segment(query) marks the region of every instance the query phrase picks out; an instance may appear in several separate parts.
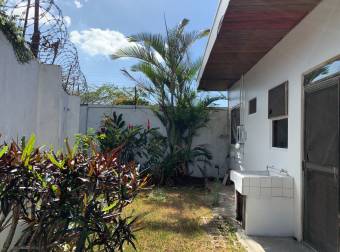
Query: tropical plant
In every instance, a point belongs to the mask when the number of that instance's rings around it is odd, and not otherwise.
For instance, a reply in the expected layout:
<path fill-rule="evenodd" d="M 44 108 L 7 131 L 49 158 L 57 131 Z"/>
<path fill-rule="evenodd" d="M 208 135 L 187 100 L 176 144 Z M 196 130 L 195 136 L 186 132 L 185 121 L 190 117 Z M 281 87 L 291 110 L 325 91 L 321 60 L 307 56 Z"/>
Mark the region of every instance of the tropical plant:
<path fill-rule="evenodd" d="M 40 193 L 43 179 L 37 169 L 33 168 L 33 164 L 39 159 L 40 155 L 36 154 L 34 158 L 29 163 L 33 150 L 31 146 L 34 141 L 33 136 L 26 147 L 23 145 L 23 152 L 16 143 L 1 146 L 0 157 L 0 174 L 1 178 L 0 185 L 0 200 L 1 204 L 0 223 L 0 233 L 8 230 L 6 239 L 1 249 L 2 252 L 8 251 L 14 237 L 20 219 L 32 219 L 35 214 L 35 207 L 40 200 Z M 33 211 L 27 211 L 26 204 L 30 205 Z"/>
<path fill-rule="evenodd" d="M 112 116 L 107 115 L 102 119 L 100 132 L 96 133 L 101 136 L 99 140 L 101 150 L 105 152 L 119 147 L 121 148 L 120 159 L 123 162 L 137 161 L 143 164 L 143 169 L 153 170 L 153 167 L 160 163 L 164 153 L 164 137 L 159 134 L 158 129 L 150 127 L 150 124 L 146 129 L 139 125 L 126 125 L 122 114 L 117 115 L 114 111 Z"/>
<path fill-rule="evenodd" d="M 131 46 L 118 51 L 111 57 L 115 59 L 126 57 L 137 59 L 139 62 L 131 68 L 131 71 L 123 70 L 124 74 L 136 82 L 138 86 L 144 89 L 157 103 L 158 108 L 154 111 L 166 129 L 167 137 L 168 150 L 161 173 L 163 177 L 160 182 L 164 182 L 164 177 L 176 176 L 180 174 L 189 175 L 188 163 L 199 161 L 207 161 L 211 159 L 211 155 L 208 151 L 205 146 L 192 147 L 192 139 L 199 128 L 205 126 L 209 118 L 208 113 L 208 107 L 215 101 L 221 99 L 221 97 L 208 98 L 200 100 L 197 93 L 193 89 L 193 84 L 201 65 L 201 59 L 196 60 L 192 60 L 190 56 L 190 48 L 197 41 L 209 34 L 209 30 L 186 32 L 184 31 L 190 20 L 184 19 L 180 24 L 171 29 L 166 26 L 166 34 L 155 34 L 143 33 L 131 36 L 130 41 L 134 43 Z M 136 77 L 133 72 L 141 74 L 143 77 Z"/>
<path fill-rule="evenodd" d="M 14 243 L 15 250 L 41 251 L 122 251 L 125 243 L 134 244 L 135 237 L 133 233 L 136 229 L 136 217 L 122 215 L 123 209 L 130 204 L 147 180 L 140 180 L 137 168 L 134 162 L 123 164 L 118 159 L 120 148 L 104 153 L 97 152 L 96 148 L 92 148 L 92 154 L 87 156 L 72 149 L 66 141 L 67 154 L 46 152 L 34 147 L 35 137 L 31 137 L 26 145 L 20 146 L 14 142 L 9 145 L 2 146 L 0 150 L 0 200 L 1 204 L 0 227 L 0 234 L 8 234 L 1 251 L 7 252 L 11 244 L 19 222 L 25 223 L 25 229 L 21 234 L 20 239 Z"/>
<path fill-rule="evenodd" d="M 102 139 L 106 136 L 95 131 L 95 129 L 91 128 L 89 128 L 86 133 L 87 134 L 82 134 L 80 133 L 75 135 L 75 144 L 79 152 L 84 153 L 82 154 L 87 155 L 91 154 L 91 149 L 92 151 L 93 146 L 99 146 L 100 144 L 100 139 Z"/>
<path fill-rule="evenodd" d="M 83 104 L 98 104 L 127 105 L 149 105 L 149 102 L 145 93 L 143 90 L 136 89 L 120 88 L 114 85 L 105 84 L 98 87 L 94 87 L 86 92 L 80 95 L 82 105 Z"/>

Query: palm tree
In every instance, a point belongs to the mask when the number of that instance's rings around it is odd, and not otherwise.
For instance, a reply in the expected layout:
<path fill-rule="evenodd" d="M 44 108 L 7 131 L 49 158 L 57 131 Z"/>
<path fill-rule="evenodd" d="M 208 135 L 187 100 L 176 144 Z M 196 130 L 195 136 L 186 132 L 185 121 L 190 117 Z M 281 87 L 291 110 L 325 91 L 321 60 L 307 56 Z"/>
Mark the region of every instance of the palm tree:
<path fill-rule="evenodd" d="M 208 106 L 221 97 L 209 98 L 202 100 L 197 100 L 197 94 L 193 89 L 193 83 L 196 78 L 201 65 L 201 59 L 196 60 L 192 60 L 190 56 L 190 50 L 193 44 L 209 34 L 209 30 L 185 32 L 185 29 L 189 22 L 187 19 L 183 19 L 180 24 L 171 29 L 166 26 L 166 31 L 165 35 L 159 34 L 141 33 L 130 37 L 129 40 L 132 45 L 117 52 L 111 57 L 114 59 L 125 57 L 137 59 L 138 63 L 131 68 L 131 71 L 123 70 L 124 74 L 134 81 L 149 94 L 151 98 L 157 103 L 158 108 L 154 111 L 166 129 L 167 135 L 168 148 L 169 152 L 167 158 L 165 170 L 162 174 L 166 173 L 166 170 L 178 172 L 184 163 L 186 175 L 188 172 L 188 163 L 193 161 L 200 156 L 205 155 L 206 159 L 211 159 L 211 155 L 206 151 L 195 151 L 192 147 L 192 138 L 196 133 L 198 128 L 203 127 L 209 119 L 206 112 Z M 141 74 L 137 78 L 132 72 Z"/>

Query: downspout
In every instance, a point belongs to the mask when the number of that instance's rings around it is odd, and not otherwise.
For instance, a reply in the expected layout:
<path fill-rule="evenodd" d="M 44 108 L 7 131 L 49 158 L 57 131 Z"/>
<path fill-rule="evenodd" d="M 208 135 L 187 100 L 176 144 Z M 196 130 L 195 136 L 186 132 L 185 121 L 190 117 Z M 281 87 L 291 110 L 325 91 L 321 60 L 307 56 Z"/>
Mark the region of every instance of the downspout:
<path fill-rule="evenodd" d="M 240 134 L 241 142 L 239 145 L 240 165 L 240 169 L 242 170 L 246 169 L 244 167 L 244 147 L 245 127 L 245 115 L 246 111 L 245 96 L 244 79 L 244 75 L 243 73 L 241 77 L 240 94 L 240 126 L 238 135 L 239 134 Z"/>
<path fill-rule="evenodd" d="M 245 101 L 245 97 L 244 80 L 244 74 L 242 74 L 241 79 L 240 96 L 240 105 L 241 109 L 240 122 L 241 125 L 244 125 L 245 121 L 245 112 L 246 106 Z"/>

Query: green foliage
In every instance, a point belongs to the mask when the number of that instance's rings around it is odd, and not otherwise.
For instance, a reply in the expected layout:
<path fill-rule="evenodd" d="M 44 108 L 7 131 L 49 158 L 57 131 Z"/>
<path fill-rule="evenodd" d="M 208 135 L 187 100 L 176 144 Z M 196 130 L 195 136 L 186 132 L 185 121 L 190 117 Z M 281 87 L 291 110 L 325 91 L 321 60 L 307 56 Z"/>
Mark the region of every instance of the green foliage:
<path fill-rule="evenodd" d="M 75 145 L 78 146 L 78 150 L 85 155 L 87 155 L 92 154 L 88 152 L 93 149 L 93 145 L 98 146 L 99 146 L 99 140 L 106 138 L 104 134 L 98 134 L 93 128 L 89 128 L 86 134 L 76 134 L 75 136 L 76 142 L 75 140 Z"/>
<path fill-rule="evenodd" d="M 0 31 L 2 31 L 10 43 L 11 43 L 18 61 L 21 63 L 26 63 L 33 59 L 33 55 L 31 51 L 26 47 L 24 38 L 22 36 L 22 32 L 20 28 L 18 28 L 13 17 L 9 17 L 0 11 Z M 0 1 L 0 5 L 1 7 L 1 3 Z"/>
<path fill-rule="evenodd" d="M 190 57 L 190 48 L 195 42 L 209 34 L 209 30 L 185 32 L 185 29 L 190 20 L 184 19 L 180 24 L 171 29 L 166 26 L 166 35 L 143 33 L 131 36 L 130 40 L 137 43 L 121 50 L 112 56 L 113 59 L 128 57 L 137 59 L 139 62 L 131 68 L 131 72 L 124 70 L 124 74 L 134 81 L 148 93 L 157 103 L 158 107 L 155 112 L 167 131 L 167 144 L 168 149 L 160 173 L 160 181 L 163 182 L 166 177 L 185 175 L 190 175 L 189 168 L 189 163 L 202 162 L 208 164 L 211 158 L 211 154 L 205 146 L 192 146 L 192 141 L 198 130 L 206 125 L 209 119 L 209 114 L 208 107 L 212 105 L 214 101 L 221 99 L 221 97 L 216 97 L 203 99 L 199 99 L 197 94 L 193 88 L 193 83 L 196 78 L 201 65 L 201 59 L 193 61 Z M 144 78 L 136 78 L 133 73 L 141 74 Z"/>
<path fill-rule="evenodd" d="M 101 86 L 88 91 L 88 92 L 81 94 L 81 104 L 101 104 L 124 105 L 149 105 L 146 95 L 142 90 L 138 90 L 135 95 L 135 90 L 130 90 L 126 88 L 120 88 L 114 85 L 105 84 Z"/>
<path fill-rule="evenodd" d="M 8 146 L 4 146 L 0 151 L 0 159 L 6 152 L 7 154 L 8 148 Z"/>
<path fill-rule="evenodd" d="M 136 217 L 122 215 L 123 209 L 130 204 L 146 181 L 139 179 L 137 168 L 133 163 L 121 163 L 118 158 L 119 148 L 106 153 L 100 153 L 93 149 L 93 155 L 88 156 L 74 150 L 67 146 L 68 152 L 64 154 L 56 154 L 52 152 L 43 152 L 41 148 L 34 148 L 34 139 L 33 135 L 23 149 L 14 142 L 9 145 L 1 146 L 0 167 L 0 225 L 0 236 L 7 226 L 10 230 L 2 247 L 3 252 L 8 251 L 19 222 L 25 223 L 25 229 L 20 238 L 15 244 L 16 250 L 24 247 L 30 251 L 122 251 L 125 243 L 134 244 L 135 237 L 133 233 L 137 226 Z"/>
<path fill-rule="evenodd" d="M 142 169 L 154 170 L 154 167 L 160 163 L 164 154 L 165 148 L 165 138 L 161 136 L 156 128 L 151 128 L 145 129 L 141 126 L 126 125 L 122 114 L 117 115 L 114 111 L 112 116 L 105 116 L 102 121 L 101 126 L 101 131 L 96 134 L 103 136 L 99 140 L 101 151 L 107 151 L 121 147 L 120 160 L 124 162 L 138 161 L 143 164 Z"/>

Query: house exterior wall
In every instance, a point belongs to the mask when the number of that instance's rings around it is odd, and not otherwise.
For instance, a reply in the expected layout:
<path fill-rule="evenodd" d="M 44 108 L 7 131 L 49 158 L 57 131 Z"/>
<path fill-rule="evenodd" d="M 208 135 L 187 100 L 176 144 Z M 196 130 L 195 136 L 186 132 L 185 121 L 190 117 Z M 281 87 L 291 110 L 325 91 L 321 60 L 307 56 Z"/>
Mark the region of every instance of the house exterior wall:
<path fill-rule="evenodd" d="M 193 146 L 205 143 L 213 155 L 212 166 L 208 170 L 208 176 L 213 177 L 223 177 L 228 166 L 227 153 L 228 155 L 229 149 L 227 131 L 228 124 L 227 115 L 227 109 L 212 109 L 210 113 L 210 120 L 205 128 L 201 128 L 193 141 Z M 100 123 L 104 115 L 112 115 L 114 110 L 117 114 L 123 114 L 123 118 L 127 124 L 147 126 L 148 119 L 149 121 L 150 119 L 151 127 L 158 128 L 162 135 L 166 135 L 166 131 L 162 124 L 152 111 L 152 110 L 147 107 L 141 106 L 133 107 L 135 106 L 115 106 L 93 105 L 82 105 L 80 109 L 80 129 L 81 133 L 86 133 L 87 129 L 92 128 L 96 130 L 100 129 Z M 192 176 L 201 177 L 202 175 L 199 169 L 193 165 L 191 166 Z M 215 168 L 217 165 L 219 169 Z"/>
<path fill-rule="evenodd" d="M 267 165 L 273 165 L 278 169 L 285 169 L 295 180 L 294 205 L 291 215 L 293 226 L 293 231 L 291 235 L 301 240 L 302 236 L 303 176 L 302 172 L 303 146 L 303 92 L 302 85 L 303 75 L 322 63 L 340 54 L 340 0 L 323 0 L 314 10 L 254 66 L 249 72 L 245 73 L 243 84 L 241 80 L 229 91 L 230 107 L 241 104 L 241 121 L 245 126 L 247 137 L 245 144 L 238 151 L 231 147 L 231 165 L 233 169 L 264 170 Z M 289 81 L 288 124 L 288 149 L 271 148 L 271 122 L 268 118 L 268 90 L 286 81 Z M 257 97 L 257 114 L 248 115 L 248 100 Z"/>
<path fill-rule="evenodd" d="M 79 97 L 67 95 L 63 90 L 61 86 L 61 82 L 60 67 L 53 65 L 48 65 L 40 64 L 35 59 L 25 64 L 19 63 L 16 58 L 12 46 L 0 31 L 0 133 L 2 136 L 1 141 L 20 140 L 21 136 L 29 137 L 32 133 L 36 134 L 38 145 L 52 145 L 56 148 L 63 148 L 64 137 L 71 136 L 79 132 L 79 119 L 80 101 Z"/>

